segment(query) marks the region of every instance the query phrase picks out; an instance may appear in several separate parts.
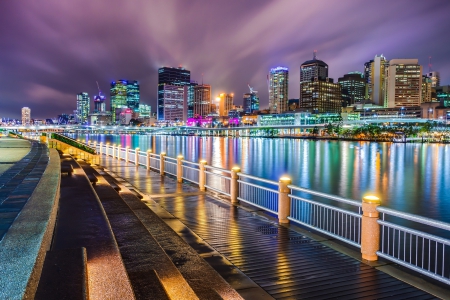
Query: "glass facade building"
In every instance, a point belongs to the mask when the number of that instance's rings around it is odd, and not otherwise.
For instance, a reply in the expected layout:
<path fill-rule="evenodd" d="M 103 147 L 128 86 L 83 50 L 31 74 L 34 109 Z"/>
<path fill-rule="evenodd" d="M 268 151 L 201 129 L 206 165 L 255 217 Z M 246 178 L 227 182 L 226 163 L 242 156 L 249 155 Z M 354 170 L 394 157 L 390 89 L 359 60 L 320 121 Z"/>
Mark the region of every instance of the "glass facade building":
<path fill-rule="evenodd" d="M 284 112 L 288 110 L 288 94 L 289 76 L 289 72 L 288 68 L 284 67 L 278 67 L 270 69 L 269 80 L 269 107 L 270 113 L 280 113 Z"/>
<path fill-rule="evenodd" d="M 256 91 L 251 92 L 253 93 L 245 93 L 243 96 L 243 112 L 247 114 L 251 114 L 255 112 L 255 111 L 259 111 L 260 107 L 259 106 L 259 98 Z"/>
<path fill-rule="evenodd" d="M 90 99 L 88 95 L 88 93 L 82 92 L 84 93 L 79 93 L 77 96 L 77 103 L 76 118 L 76 122 L 79 124 L 87 124 L 88 122 L 88 118 L 90 110 Z"/>
<path fill-rule="evenodd" d="M 129 108 L 133 110 L 133 112 L 138 112 L 139 108 L 140 96 L 140 89 L 138 81 L 119 80 L 111 82 L 110 94 L 112 122 L 116 124 L 116 112 L 120 109 L 125 108 Z"/>
<path fill-rule="evenodd" d="M 127 81 L 127 107 L 131 109 L 135 112 L 139 112 L 140 94 L 140 90 L 139 83 L 136 81 Z"/>
<path fill-rule="evenodd" d="M 170 95 L 165 91 L 173 89 L 171 88 L 165 89 L 165 85 L 182 87 L 181 88 L 183 91 L 183 98 L 187 102 L 186 105 L 189 106 L 188 103 L 193 101 L 189 97 L 192 93 L 193 90 L 190 90 L 189 87 L 191 85 L 190 78 L 190 71 L 184 68 L 180 67 L 176 68 L 170 67 L 163 67 L 158 69 L 158 93 L 157 116 L 158 120 L 161 121 L 167 120 L 168 121 L 173 120 L 169 115 L 172 116 L 178 115 L 178 112 L 170 113 L 170 110 L 173 106 L 173 98 L 165 98 L 166 95 Z M 182 120 L 186 118 L 186 114 L 189 115 L 188 110 L 190 109 L 186 108 L 184 115 L 179 119 Z M 187 93 L 191 92 L 191 94 L 184 95 L 185 90 Z M 184 86 L 187 86 L 187 90 L 184 89 Z M 165 107 L 167 103 L 168 107 Z M 166 113 L 169 113 L 167 116 Z"/>
<path fill-rule="evenodd" d="M 341 85 L 334 83 L 332 79 L 323 80 L 315 77 L 314 81 L 307 82 L 303 82 L 301 86 L 302 88 L 301 90 L 300 107 L 309 111 L 313 113 L 341 113 L 342 104 Z"/>
<path fill-rule="evenodd" d="M 366 87 L 366 83 L 362 73 L 356 72 L 351 72 L 338 79 L 338 82 L 341 87 L 342 94 L 342 98 L 346 105 L 350 105 L 356 102 L 360 102 L 365 99 Z"/>

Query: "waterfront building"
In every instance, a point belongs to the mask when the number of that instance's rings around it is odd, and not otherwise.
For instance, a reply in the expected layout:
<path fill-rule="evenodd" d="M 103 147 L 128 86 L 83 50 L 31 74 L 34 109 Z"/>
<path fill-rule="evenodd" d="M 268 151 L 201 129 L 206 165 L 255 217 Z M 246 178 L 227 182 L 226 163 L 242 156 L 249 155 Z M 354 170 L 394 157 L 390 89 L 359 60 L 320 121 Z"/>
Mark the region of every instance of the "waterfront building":
<path fill-rule="evenodd" d="M 386 119 L 409 118 L 407 119 L 414 118 L 421 118 L 421 107 L 417 106 L 395 107 L 389 108 L 377 106 L 366 106 L 368 105 L 362 106 L 363 105 L 356 107 L 355 112 L 360 114 L 360 120 L 369 119 L 378 119 L 382 121 Z"/>
<path fill-rule="evenodd" d="M 417 59 L 391 59 L 385 71 L 385 76 L 384 93 L 385 97 L 384 106 L 389 108 L 415 106 L 420 106 L 422 95 L 422 66 L 419 65 Z"/>
<path fill-rule="evenodd" d="M 341 87 L 339 84 L 333 83 L 333 79 L 327 77 L 325 80 L 316 77 L 313 81 L 306 81 L 301 84 L 300 99 L 300 108 L 304 110 L 314 113 L 341 113 L 342 103 Z"/>
<path fill-rule="evenodd" d="M 87 124 L 88 122 L 88 118 L 90 110 L 90 98 L 86 92 L 82 92 L 82 93 L 77 94 L 77 101 L 76 118 L 76 122 L 79 124 Z"/>
<path fill-rule="evenodd" d="M 364 65 L 364 73 L 365 79 L 367 86 L 367 97 L 377 105 L 384 106 L 383 86 L 385 82 L 385 69 L 387 65 L 387 59 L 382 55 L 376 55 L 373 60 L 368 61 Z"/>
<path fill-rule="evenodd" d="M 195 92 L 194 87 L 198 85 L 198 83 L 194 81 L 192 81 L 189 83 L 184 85 L 184 114 L 183 121 L 187 122 L 186 121 L 187 119 L 195 117 L 194 116 L 194 100 Z"/>
<path fill-rule="evenodd" d="M 257 126 L 295 126 L 317 124 L 331 123 L 343 121 L 340 113 L 313 114 L 309 112 L 298 112 L 296 113 L 273 114 L 259 115 L 257 117 Z"/>
<path fill-rule="evenodd" d="M 163 67 L 158 69 L 158 94 L 157 115 L 158 121 L 162 121 L 166 120 L 170 121 L 173 116 L 179 116 L 178 108 L 179 109 L 178 105 L 173 106 L 173 96 L 169 93 L 167 91 L 176 89 L 173 86 L 183 87 L 190 84 L 190 71 L 184 68 L 180 67 L 176 68 L 170 67 Z M 187 90 L 186 99 L 183 90 L 183 98 L 188 105 L 193 100 L 188 97 L 190 94 L 188 94 L 189 90 Z M 185 120 L 188 114 L 189 109 L 187 107 L 180 120 Z M 163 98 L 168 94 L 171 98 L 169 99 Z M 173 87 L 166 89 L 165 86 L 168 85 Z M 171 110 L 173 107 L 176 111 L 172 113 Z M 165 115 L 166 111 L 169 115 Z M 191 89 L 191 95 L 193 91 Z"/>
<path fill-rule="evenodd" d="M 441 107 L 450 107 L 450 85 L 445 85 L 447 86 L 439 86 L 435 88 L 436 92 L 436 96 L 437 100 L 440 104 Z"/>
<path fill-rule="evenodd" d="M 440 102 L 425 102 L 421 104 L 421 118 L 426 119 L 438 121 L 444 121 L 446 122 L 450 120 L 450 108 L 442 105 L 441 104 Z"/>
<path fill-rule="evenodd" d="M 163 105 L 160 107 L 158 107 L 158 121 L 176 121 L 174 122 L 184 121 L 184 111 L 185 88 L 180 85 L 171 85 L 165 84 L 159 87 L 158 94 L 163 101 Z M 159 119 L 161 116 L 164 119 Z"/>
<path fill-rule="evenodd" d="M 121 79 L 121 80 L 111 82 L 110 94 L 112 121 L 114 123 L 119 120 L 116 120 L 116 115 L 117 109 L 128 108 L 132 109 L 135 113 L 139 110 L 140 92 L 139 83 L 136 81 L 130 81 Z"/>
<path fill-rule="evenodd" d="M 234 95 L 232 92 L 231 94 L 221 93 L 216 99 L 218 102 L 218 113 L 220 117 L 228 116 L 228 112 L 232 109 L 233 109 L 233 99 Z"/>
<path fill-rule="evenodd" d="M 436 71 L 431 71 L 427 73 L 426 76 L 430 78 L 432 83 L 432 87 L 436 87 L 440 86 L 440 73 Z"/>
<path fill-rule="evenodd" d="M 199 85 L 195 85 L 194 88 L 194 100 L 192 114 L 193 112 L 194 117 L 199 116 L 204 117 L 208 116 L 211 112 L 212 107 L 211 94 L 211 85 L 205 84 L 201 84 Z"/>
<path fill-rule="evenodd" d="M 288 68 L 284 67 L 278 67 L 270 69 L 269 80 L 269 109 L 271 113 L 280 113 L 284 112 L 288 110 L 288 92 L 289 76 L 289 72 Z"/>
<path fill-rule="evenodd" d="M 424 75 L 422 77 L 422 91 L 421 102 L 431 102 L 432 100 L 432 80 L 428 76 Z"/>
<path fill-rule="evenodd" d="M 358 72 L 351 72 L 347 74 L 337 80 L 341 87 L 342 98 L 346 105 L 350 105 L 356 102 L 360 102 L 365 99 L 366 87 L 366 83 L 362 73 Z"/>
<path fill-rule="evenodd" d="M 22 119 L 22 125 L 30 125 L 31 123 L 31 109 L 28 107 L 23 107 L 21 111 Z"/>

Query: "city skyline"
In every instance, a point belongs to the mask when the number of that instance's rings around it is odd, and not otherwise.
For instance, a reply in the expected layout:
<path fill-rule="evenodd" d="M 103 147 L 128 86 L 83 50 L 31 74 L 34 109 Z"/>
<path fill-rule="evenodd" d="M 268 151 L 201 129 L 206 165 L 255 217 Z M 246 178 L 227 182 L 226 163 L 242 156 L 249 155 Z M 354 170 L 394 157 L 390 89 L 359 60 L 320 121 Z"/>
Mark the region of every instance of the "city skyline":
<path fill-rule="evenodd" d="M 441 85 L 450 84 L 450 61 L 447 57 L 450 47 L 443 37 L 450 22 L 446 17 L 450 3 L 436 0 L 412 5 L 410 1 L 363 3 L 356 1 L 344 1 L 337 5 L 325 5 L 326 1 L 286 3 L 270 1 L 247 1 L 243 3 L 216 3 L 169 1 L 162 3 L 135 1 L 116 9 L 102 1 L 93 3 L 82 0 L 75 3 L 64 3 L 51 0 L 43 3 L 11 1 L 2 3 L 0 13 L 0 45 L 2 52 L 0 59 L 0 117 L 20 118 L 20 109 L 26 105 L 32 109 L 34 118 L 54 117 L 62 113 L 70 113 L 76 108 L 76 94 L 86 92 L 90 95 L 96 95 L 98 80 L 101 90 L 107 91 L 111 81 L 123 78 L 138 80 L 141 88 L 141 102 L 152 106 L 152 111 L 156 113 L 158 67 L 176 67 L 181 65 L 192 72 L 191 80 L 201 81 L 203 73 L 204 82 L 212 85 L 212 96 L 222 93 L 234 93 L 237 99 L 248 92 L 248 83 L 259 92 L 261 108 L 269 107 L 266 78 L 271 68 L 281 65 L 289 67 L 289 98 L 299 98 L 300 64 L 312 58 L 314 49 L 318 51 L 317 58 L 329 64 L 329 76 L 335 80 L 352 71 L 364 72 L 364 63 L 382 54 L 389 60 L 397 58 L 419 59 L 424 72 L 428 72 L 428 57 L 432 56 L 433 70 L 441 73 Z M 288 20 L 280 24 L 279 19 Z"/>

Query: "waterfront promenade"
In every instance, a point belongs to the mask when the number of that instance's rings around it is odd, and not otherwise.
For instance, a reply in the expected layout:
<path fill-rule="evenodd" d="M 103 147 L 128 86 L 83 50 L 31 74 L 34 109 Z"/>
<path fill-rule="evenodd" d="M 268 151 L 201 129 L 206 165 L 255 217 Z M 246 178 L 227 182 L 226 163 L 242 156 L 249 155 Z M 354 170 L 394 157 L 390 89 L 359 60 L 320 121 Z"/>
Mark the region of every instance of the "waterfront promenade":
<path fill-rule="evenodd" d="M 142 200 L 208 262 L 245 298 L 266 299 L 324 299 L 328 298 L 351 299 L 361 298 L 368 299 L 434 299 L 433 295 L 393 277 L 392 274 L 428 291 L 441 298 L 448 298 L 450 291 L 447 287 L 433 285 L 416 276 L 412 276 L 405 272 L 382 260 L 370 265 L 360 262 L 358 250 L 340 246 L 335 240 L 313 234 L 295 226 L 281 226 L 270 216 L 255 208 L 231 205 L 228 201 L 215 198 L 212 194 L 199 191 L 195 185 L 177 183 L 173 178 L 163 177 L 156 173 L 126 162 L 103 156 L 99 164 L 119 182 L 147 196 Z M 264 290 L 267 296 L 252 297 L 252 292 L 258 291 L 258 286 Z"/>

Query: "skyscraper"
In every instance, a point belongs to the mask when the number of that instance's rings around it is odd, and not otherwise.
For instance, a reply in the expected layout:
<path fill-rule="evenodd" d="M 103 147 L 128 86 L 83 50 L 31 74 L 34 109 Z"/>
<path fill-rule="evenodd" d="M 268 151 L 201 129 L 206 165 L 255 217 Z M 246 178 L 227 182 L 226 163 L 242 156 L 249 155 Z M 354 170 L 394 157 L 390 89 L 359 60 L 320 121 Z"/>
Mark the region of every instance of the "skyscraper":
<path fill-rule="evenodd" d="M 188 84 L 184 85 L 184 116 L 183 120 L 185 121 L 189 118 L 193 118 L 194 116 L 194 97 L 195 93 L 194 91 L 194 87 L 198 85 L 197 82 L 192 81 Z"/>
<path fill-rule="evenodd" d="M 339 84 L 333 83 L 333 79 L 329 78 L 323 79 L 317 77 L 312 81 L 306 81 L 301 84 L 300 103 L 300 108 L 306 109 L 313 113 L 341 113 L 342 102 L 341 87 Z"/>
<path fill-rule="evenodd" d="M 181 67 L 176 68 L 170 67 L 163 67 L 158 70 L 158 105 L 157 110 L 158 120 L 172 120 L 164 114 L 168 112 L 173 108 L 173 104 L 168 104 L 170 106 L 166 107 L 166 100 L 172 103 L 173 98 L 169 99 L 163 98 L 167 95 L 171 95 L 166 92 L 169 90 L 175 90 L 180 91 L 174 87 L 182 87 L 183 93 L 183 99 L 189 103 L 188 95 L 184 95 L 185 90 L 183 87 L 190 84 L 190 71 L 185 69 Z M 167 89 L 163 86 L 168 85 L 174 86 Z M 173 114 L 170 114 L 171 116 L 178 115 L 178 111 Z M 180 119 L 183 119 L 187 116 L 185 115 Z M 189 111 L 185 107 L 185 112 Z M 190 92 L 187 89 L 186 92 Z"/>
<path fill-rule="evenodd" d="M 288 92 L 289 72 L 288 68 L 279 66 L 270 70 L 269 79 L 269 107 L 270 113 L 280 113 L 284 112 L 288 110 Z"/>
<path fill-rule="evenodd" d="M 121 80 L 111 82 L 110 94 L 112 121 L 114 123 L 119 120 L 116 120 L 116 114 L 118 113 L 118 109 L 126 108 L 130 108 L 134 112 L 138 112 L 139 108 L 140 96 L 140 89 L 138 81 L 129 80 L 125 80 L 121 79 Z"/>
<path fill-rule="evenodd" d="M 300 83 L 310 81 L 314 81 L 314 78 L 319 78 L 324 80 L 329 77 L 328 76 L 328 65 L 324 62 L 322 60 L 318 60 L 317 57 L 317 53 L 318 52 L 314 51 L 312 60 L 305 61 L 300 67 Z"/>
<path fill-rule="evenodd" d="M 436 71 L 431 71 L 429 72 L 425 75 L 431 79 L 432 88 L 433 87 L 441 86 L 440 85 L 440 73 Z"/>
<path fill-rule="evenodd" d="M 220 102 L 218 103 L 219 109 L 219 116 L 228 116 L 228 114 L 229 110 L 233 109 L 233 100 L 234 94 L 230 94 L 222 93 L 217 97 L 217 100 Z"/>
<path fill-rule="evenodd" d="M 377 105 L 384 106 L 383 88 L 385 72 L 385 68 L 387 64 L 386 58 L 383 55 L 377 56 L 376 54 L 375 59 L 365 63 L 365 70 L 364 70 L 368 93 L 367 94 L 369 98 Z"/>
<path fill-rule="evenodd" d="M 184 87 L 179 85 L 172 85 L 166 84 L 162 85 L 158 92 L 158 95 L 161 95 L 164 101 L 164 105 L 161 108 L 161 112 L 158 108 L 158 112 L 165 117 L 160 120 L 171 121 L 183 121 L 184 117 Z"/>
<path fill-rule="evenodd" d="M 425 75 L 423 75 L 422 78 L 422 91 L 421 102 L 431 102 L 432 100 L 432 79 Z"/>
<path fill-rule="evenodd" d="M 249 85 L 250 91 L 249 93 L 245 93 L 243 97 L 243 109 L 244 113 L 250 114 L 254 112 L 259 110 L 259 98 L 257 94 L 257 91 L 254 91 Z"/>
<path fill-rule="evenodd" d="M 105 103 L 105 96 L 101 94 L 94 96 L 94 113 L 98 113 L 107 111 L 106 110 Z"/>
<path fill-rule="evenodd" d="M 76 122 L 80 124 L 87 124 L 88 122 L 88 117 L 90 110 L 90 99 L 88 95 L 88 93 L 84 92 L 77 94 L 77 101 L 76 118 Z"/>
<path fill-rule="evenodd" d="M 202 85 L 198 85 L 194 86 L 194 94 L 193 113 L 194 117 L 199 116 L 204 117 L 211 113 L 211 85 L 205 84 L 200 84 Z"/>
<path fill-rule="evenodd" d="M 30 125 L 31 123 L 31 109 L 28 107 L 23 107 L 21 111 L 22 117 L 22 125 Z"/>
<path fill-rule="evenodd" d="M 345 101 L 347 105 L 354 104 L 355 102 L 359 102 L 365 99 L 366 85 L 365 80 L 362 73 L 356 72 L 351 72 L 346 74 L 342 77 L 338 79 L 338 83 L 341 85 L 342 97 Z"/>
<path fill-rule="evenodd" d="M 418 59 L 391 59 L 385 73 L 385 85 L 384 96 L 385 94 L 384 106 L 390 108 L 399 107 L 420 106 L 422 94 L 422 67 L 418 63 Z"/>

